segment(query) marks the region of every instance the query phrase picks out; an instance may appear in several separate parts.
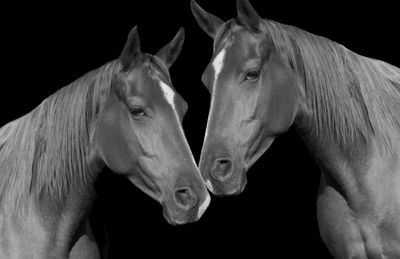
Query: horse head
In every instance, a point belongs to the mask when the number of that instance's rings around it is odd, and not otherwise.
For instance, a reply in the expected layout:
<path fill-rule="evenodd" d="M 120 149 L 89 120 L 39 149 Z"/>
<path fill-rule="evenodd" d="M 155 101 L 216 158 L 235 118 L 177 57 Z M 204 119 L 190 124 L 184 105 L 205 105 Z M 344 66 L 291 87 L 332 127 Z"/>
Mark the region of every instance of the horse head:
<path fill-rule="evenodd" d="M 175 38 L 155 55 L 144 53 L 140 50 L 139 36 L 135 27 L 130 33 L 126 44 L 119 59 L 120 69 L 113 78 L 109 95 L 100 114 L 97 122 L 96 135 L 97 150 L 105 164 L 113 171 L 126 177 L 144 192 L 162 204 L 164 208 L 164 216 L 171 224 L 180 224 L 198 220 L 209 204 L 210 199 L 182 129 L 182 121 L 187 109 L 187 104 L 172 86 L 168 70 L 180 53 L 184 39 L 184 29 L 179 30 Z"/>

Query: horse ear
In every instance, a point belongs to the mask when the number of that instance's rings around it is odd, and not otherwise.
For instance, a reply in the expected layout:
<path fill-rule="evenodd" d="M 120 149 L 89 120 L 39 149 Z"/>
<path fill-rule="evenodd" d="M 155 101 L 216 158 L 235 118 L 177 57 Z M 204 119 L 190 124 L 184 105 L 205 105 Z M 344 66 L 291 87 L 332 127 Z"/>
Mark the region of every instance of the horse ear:
<path fill-rule="evenodd" d="M 214 38 L 215 35 L 218 29 L 224 22 L 224 21 L 217 17 L 207 12 L 203 9 L 193 0 L 191 2 L 191 9 L 194 16 L 199 25 L 207 34 L 213 38 Z"/>
<path fill-rule="evenodd" d="M 239 18 L 242 21 L 252 29 L 258 31 L 260 22 L 262 19 L 251 5 L 248 0 L 237 0 L 237 10 Z"/>
<path fill-rule="evenodd" d="M 181 27 L 175 36 L 170 43 L 169 43 L 161 49 L 160 50 L 156 55 L 158 57 L 162 60 L 163 60 L 167 67 L 169 68 L 175 61 L 179 55 L 181 51 L 183 44 L 185 36 L 185 32 L 183 27 Z"/>
<path fill-rule="evenodd" d="M 129 32 L 128 37 L 122 52 L 119 58 L 120 61 L 122 65 L 123 69 L 128 68 L 132 63 L 140 54 L 141 53 L 140 46 L 140 41 L 139 36 L 137 30 L 137 26 L 136 26 Z"/>

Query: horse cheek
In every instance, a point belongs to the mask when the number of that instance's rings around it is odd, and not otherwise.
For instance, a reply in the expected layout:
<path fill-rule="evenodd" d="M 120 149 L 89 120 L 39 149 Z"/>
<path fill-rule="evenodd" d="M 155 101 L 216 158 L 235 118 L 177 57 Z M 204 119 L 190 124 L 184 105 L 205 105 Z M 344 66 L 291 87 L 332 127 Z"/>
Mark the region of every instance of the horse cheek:
<path fill-rule="evenodd" d="M 96 136 L 96 140 L 98 144 L 99 153 L 101 157 L 107 166 L 113 171 L 119 173 L 128 173 L 130 170 L 129 155 L 130 153 L 128 148 L 127 141 L 124 137 L 124 132 L 123 128 L 125 123 L 122 122 L 123 117 L 120 112 L 122 111 L 118 112 L 118 108 L 113 105 L 107 109 L 107 107 L 99 117 Z"/>
<path fill-rule="evenodd" d="M 275 69 L 274 73 L 271 76 L 270 91 L 269 95 L 268 108 L 268 119 L 271 133 L 275 135 L 280 134 L 287 131 L 293 123 L 297 110 L 298 102 L 297 91 L 293 82 L 294 82 L 292 77 L 282 69 Z"/>

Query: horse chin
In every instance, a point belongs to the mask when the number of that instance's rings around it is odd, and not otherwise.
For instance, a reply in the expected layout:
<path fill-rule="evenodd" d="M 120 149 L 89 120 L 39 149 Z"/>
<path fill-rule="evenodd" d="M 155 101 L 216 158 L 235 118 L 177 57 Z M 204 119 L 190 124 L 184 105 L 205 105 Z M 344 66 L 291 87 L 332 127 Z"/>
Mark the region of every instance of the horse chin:
<path fill-rule="evenodd" d="M 197 215 L 194 212 L 194 210 L 190 211 L 181 211 L 180 209 L 176 208 L 171 208 L 171 206 L 169 206 L 164 202 L 162 202 L 163 211 L 163 215 L 166 220 L 169 224 L 174 226 L 187 224 L 190 223 L 197 221 L 198 219 Z"/>

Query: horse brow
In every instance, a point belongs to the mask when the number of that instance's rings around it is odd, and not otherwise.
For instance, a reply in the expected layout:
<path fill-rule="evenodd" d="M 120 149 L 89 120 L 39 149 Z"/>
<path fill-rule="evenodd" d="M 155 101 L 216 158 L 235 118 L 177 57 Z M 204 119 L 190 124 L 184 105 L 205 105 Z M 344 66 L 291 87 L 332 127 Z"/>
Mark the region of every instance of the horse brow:
<path fill-rule="evenodd" d="M 169 73 L 167 69 L 158 61 L 155 58 L 151 57 L 150 56 L 150 61 L 153 67 L 154 65 L 155 69 L 161 72 L 168 78 L 169 78 Z"/>
<path fill-rule="evenodd" d="M 231 28 L 233 21 L 234 20 L 230 20 L 226 22 L 223 29 L 221 33 L 219 33 L 215 39 L 215 46 L 219 45 L 219 44 L 222 40 L 226 38 L 227 34 L 231 31 Z"/>

